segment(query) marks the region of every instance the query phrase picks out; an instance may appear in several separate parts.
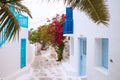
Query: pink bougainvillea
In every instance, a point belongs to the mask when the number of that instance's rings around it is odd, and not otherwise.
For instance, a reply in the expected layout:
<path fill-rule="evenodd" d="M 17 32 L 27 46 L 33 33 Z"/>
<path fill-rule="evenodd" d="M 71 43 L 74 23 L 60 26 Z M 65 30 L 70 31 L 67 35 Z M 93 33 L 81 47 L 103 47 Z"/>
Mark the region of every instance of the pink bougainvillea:
<path fill-rule="evenodd" d="M 48 26 L 48 30 L 47 28 L 48 33 L 52 33 L 52 39 L 53 43 L 55 43 L 59 44 L 63 43 L 63 24 L 65 20 L 66 17 L 65 14 L 62 14 L 61 16 L 57 14 L 51 21 L 49 19 L 50 24 Z"/>
<path fill-rule="evenodd" d="M 58 56 L 58 60 L 56 61 L 61 61 L 63 58 L 64 42 L 62 41 L 64 40 L 63 33 L 63 25 L 66 18 L 65 14 L 59 15 L 57 14 L 53 19 L 49 20 L 50 19 L 47 20 L 48 24 L 46 25 L 40 26 L 38 29 L 39 34 L 40 32 L 40 38 L 42 41 L 51 45 L 54 47 L 56 52 L 57 52 Z"/>

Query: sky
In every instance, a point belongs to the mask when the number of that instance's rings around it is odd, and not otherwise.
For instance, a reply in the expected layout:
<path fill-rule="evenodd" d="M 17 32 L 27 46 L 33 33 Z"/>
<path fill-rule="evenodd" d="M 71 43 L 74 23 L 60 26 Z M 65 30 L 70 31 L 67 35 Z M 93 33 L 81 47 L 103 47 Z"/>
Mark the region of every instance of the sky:
<path fill-rule="evenodd" d="M 25 0 L 22 2 L 25 6 L 29 7 L 28 8 L 31 12 L 33 18 L 31 18 L 33 19 L 29 18 L 29 29 L 32 28 L 37 29 L 37 27 L 39 27 L 41 25 L 45 24 L 47 21 L 47 17 L 49 19 L 53 18 L 56 14 L 60 14 L 65 13 L 65 6 L 62 0 L 59 0 L 59 2 L 55 2 L 51 1 L 52 2 L 47 2 L 47 0 Z"/>

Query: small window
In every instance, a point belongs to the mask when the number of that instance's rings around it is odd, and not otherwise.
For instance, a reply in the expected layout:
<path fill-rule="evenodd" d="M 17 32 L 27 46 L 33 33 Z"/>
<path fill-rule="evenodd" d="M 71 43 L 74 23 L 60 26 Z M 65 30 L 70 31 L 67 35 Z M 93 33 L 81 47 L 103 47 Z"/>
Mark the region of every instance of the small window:
<path fill-rule="evenodd" d="M 107 38 L 96 38 L 95 41 L 95 63 L 97 67 L 101 67 L 105 69 L 108 69 L 108 48 L 109 44 L 108 46 L 109 42 L 109 39 Z"/>

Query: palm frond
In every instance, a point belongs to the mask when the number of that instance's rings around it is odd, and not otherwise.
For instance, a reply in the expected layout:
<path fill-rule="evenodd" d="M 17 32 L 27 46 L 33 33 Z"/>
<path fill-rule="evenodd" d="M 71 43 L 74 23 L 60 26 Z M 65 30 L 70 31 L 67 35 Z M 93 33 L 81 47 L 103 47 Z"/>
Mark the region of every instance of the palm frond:
<path fill-rule="evenodd" d="M 104 0 L 69 0 L 69 3 L 67 3 L 73 7 L 75 7 L 84 12 L 91 18 L 89 19 L 92 19 L 95 23 L 100 24 L 101 23 L 107 26 L 108 25 L 109 17 L 110 19 L 107 7 L 107 5 L 106 5 Z M 66 0 L 65 0 L 66 2 L 68 1 Z"/>
<path fill-rule="evenodd" d="M 11 40 L 11 38 L 15 39 L 16 34 L 19 34 L 20 27 L 18 22 L 16 18 L 12 12 L 10 10 L 8 5 L 4 5 L 4 8 L 3 6 L 1 10 L 0 8 L 0 23 L 1 21 L 0 26 L 0 34 L 3 30 L 4 32 L 4 37 L 9 40 Z M 18 35 L 18 37 L 19 37 L 19 36 Z"/>
<path fill-rule="evenodd" d="M 31 14 L 28 8 L 21 4 L 21 0 L 0 0 L 0 32 L 1 34 L 4 30 L 4 35 L 3 35 L 6 39 L 11 40 L 11 39 L 15 39 L 15 38 L 17 34 L 19 39 L 19 34 L 20 26 L 18 21 L 14 14 L 10 9 L 12 6 L 16 11 L 21 12 L 27 13 L 31 18 L 32 18 Z M 13 4 L 15 5 L 10 5 Z"/>
<path fill-rule="evenodd" d="M 30 12 L 28 8 L 19 2 L 17 1 L 13 2 L 15 3 L 15 8 L 18 12 L 22 12 L 26 13 L 32 18 L 31 12 Z"/>

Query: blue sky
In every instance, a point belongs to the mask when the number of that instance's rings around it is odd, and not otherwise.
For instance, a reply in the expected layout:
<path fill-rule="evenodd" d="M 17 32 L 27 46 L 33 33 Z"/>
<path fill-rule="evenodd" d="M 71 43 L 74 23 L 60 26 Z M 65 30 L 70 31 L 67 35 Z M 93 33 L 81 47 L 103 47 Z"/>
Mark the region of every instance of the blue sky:
<path fill-rule="evenodd" d="M 29 29 L 32 28 L 36 28 L 43 24 L 45 24 L 45 23 L 47 19 L 47 18 L 51 18 L 55 16 L 56 14 L 60 14 L 65 13 L 65 5 L 64 5 L 62 0 L 61 0 L 58 2 L 49 2 L 48 4 L 47 0 L 24 0 L 23 3 L 23 4 L 27 6 L 31 12 L 31 13 L 33 17 L 33 19 L 30 19 L 29 17 Z"/>

